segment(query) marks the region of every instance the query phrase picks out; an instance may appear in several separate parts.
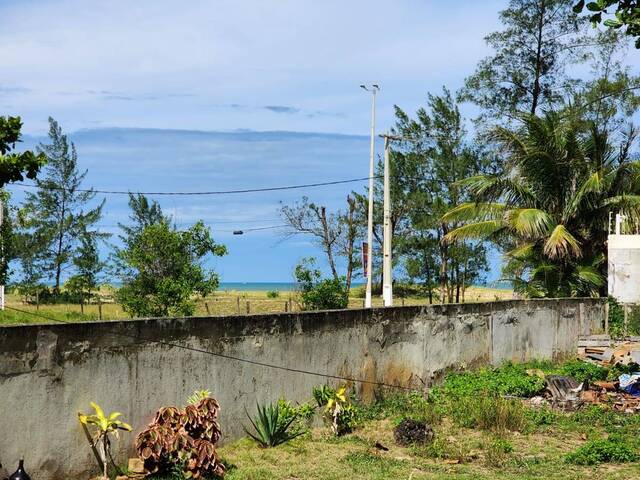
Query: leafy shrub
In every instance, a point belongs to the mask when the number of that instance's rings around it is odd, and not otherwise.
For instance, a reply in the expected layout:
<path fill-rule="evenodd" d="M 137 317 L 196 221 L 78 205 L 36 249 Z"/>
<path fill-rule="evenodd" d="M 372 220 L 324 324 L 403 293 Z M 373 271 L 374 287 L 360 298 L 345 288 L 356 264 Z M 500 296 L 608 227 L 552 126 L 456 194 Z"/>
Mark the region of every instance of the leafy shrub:
<path fill-rule="evenodd" d="M 315 268 L 315 259 L 305 259 L 295 267 L 295 276 L 300 292 L 301 306 L 302 310 L 314 310 L 345 309 L 348 305 L 349 295 L 344 278 L 334 279 L 321 279 L 321 271 Z"/>
<path fill-rule="evenodd" d="M 280 292 L 276 290 L 269 290 L 271 291 L 267 291 L 266 294 L 267 298 L 274 299 L 278 298 L 280 296 Z"/>
<path fill-rule="evenodd" d="M 609 311 L 609 333 L 612 338 L 622 338 L 624 334 L 624 313 L 623 308 L 617 301 L 614 297 L 610 296 L 608 297 Z"/>
<path fill-rule="evenodd" d="M 579 382 L 582 382 L 587 379 L 592 380 L 607 380 L 608 369 L 598 365 L 579 360 L 574 360 L 564 363 L 560 368 L 559 374 L 569 376 L 575 379 Z"/>
<path fill-rule="evenodd" d="M 325 421 L 331 425 L 331 429 L 334 434 L 338 436 L 351 432 L 357 425 L 359 421 L 358 410 L 355 408 L 346 392 L 347 387 L 343 386 L 339 390 L 335 391 L 326 404 L 324 412 Z"/>
<path fill-rule="evenodd" d="M 286 422 L 290 419 L 294 419 L 290 429 L 294 432 L 304 432 L 308 429 L 309 424 L 315 413 L 316 407 L 308 403 L 303 403 L 296 406 L 291 405 L 291 403 L 281 398 L 278 402 L 278 407 L 280 410 L 280 422 Z"/>
<path fill-rule="evenodd" d="M 523 406 L 521 401 L 517 399 L 507 399 L 497 396 L 482 395 L 474 397 L 463 397 L 455 401 L 451 405 L 451 415 L 454 422 L 461 427 L 500 432 L 507 431 L 523 431 L 527 424 Z"/>
<path fill-rule="evenodd" d="M 613 434 L 609 438 L 596 440 L 591 441 L 566 456 L 566 462 L 578 465 L 594 465 L 602 463 L 620 463 L 635 462 L 640 458 L 632 446 L 625 442 L 622 437 Z"/>
<path fill-rule="evenodd" d="M 397 444 L 405 446 L 413 444 L 424 444 L 432 440 L 434 435 L 433 429 L 427 423 L 415 420 L 410 418 L 406 418 L 399 423 L 394 429 L 394 437 Z"/>
<path fill-rule="evenodd" d="M 335 389 L 327 385 L 317 386 L 313 387 L 312 394 L 319 407 L 324 407 L 328 403 L 330 399 L 334 397 L 336 392 Z"/>
<path fill-rule="evenodd" d="M 263 405 L 257 404 L 257 414 L 253 419 L 247 411 L 247 416 L 255 432 L 252 432 L 245 427 L 245 432 L 254 440 L 260 444 L 263 448 L 273 447 L 287 442 L 299 436 L 302 432 L 295 432 L 290 430 L 291 425 L 296 419 L 296 415 L 286 415 L 286 411 L 281 408 L 281 403 L 270 403 Z"/>
<path fill-rule="evenodd" d="M 218 422 L 219 405 L 215 399 L 207 397 L 202 399 L 196 404 L 189 405 L 182 409 L 175 407 L 166 407 L 159 409 L 152 423 L 138 435 L 135 447 L 139 457 L 143 460 L 145 468 L 149 472 L 160 475 L 174 475 L 181 470 L 186 478 L 201 478 L 224 475 L 225 469 L 216 452 L 215 445 L 220 438 L 221 432 Z"/>
<path fill-rule="evenodd" d="M 474 396 L 482 392 L 495 395 L 510 395 L 522 397 L 531 397 L 542 391 L 545 386 L 545 381 L 541 377 L 526 374 L 527 366 L 520 364 L 507 363 L 498 368 L 485 368 L 472 372 L 456 372 L 447 374 L 441 387 L 434 388 L 431 392 L 432 399 L 438 400 L 444 397 L 457 398 L 468 396 Z"/>
<path fill-rule="evenodd" d="M 545 407 L 540 407 L 538 408 L 529 408 L 525 409 L 525 416 L 527 420 L 531 423 L 531 425 L 536 427 L 543 426 L 552 425 L 556 423 L 558 419 L 558 413 L 549 408 Z"/>

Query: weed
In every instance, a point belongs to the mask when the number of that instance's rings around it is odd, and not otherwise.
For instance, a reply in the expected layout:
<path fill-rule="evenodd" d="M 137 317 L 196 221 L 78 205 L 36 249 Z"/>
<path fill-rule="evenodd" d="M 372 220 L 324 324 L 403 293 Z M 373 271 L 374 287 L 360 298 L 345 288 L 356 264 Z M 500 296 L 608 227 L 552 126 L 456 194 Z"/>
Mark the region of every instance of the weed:
<path fill-rule="evenodd" d="M 514 449 L 512 444 L 507 440 L 498 436 L 485 445 L 484 460 L 486 466 L 493 468 L 501 468 L 509 461 L 510 455 Z"/>
<path fill-rule="evenodd" d="M 566 462 L 578 465 L 594 465 L 602 463 L 620 463 L 635 462 L 640 458 L 633 447 L 624 440 L 621 436 L 616 435 L 612 435 L 608 438 L 591 441 L 566 456 Z"/>
<path fill-rule="evenodd" d="M 471 460 L 471 453 L 467 445 L 461 442 L 452 441 L 441 436 L 436 436 L 433 441 L 425 446 L 415 446 L 412 450 L 416 456 L 427 456 L 433 458 L 455 461 L 459 463 L 465 463 Z"/>
<path fill-rule="evenodd" d="M 573 378 L 579 382 L 583 382 L 585 380 L 607 380 L 608 369 L 598 365 L 579 360 L 574 360 L 564 363 L 559 369 L 559 373 Z"/>
<path fill-rule="evenodd" d="M 538 408 L 527 408 L 524 410 L 525 416 L 531 427 L 537 428 L 538 427 L 553 425 L 558 422 L 559 414 L 548 407 L 540 407 Z"/>
<path fill-rule="evenodd" d="M 462 427 L 479 429 L 498 432 L 507 431 L 523 431 L 527 425 L 527 421 L 521 401 L 517 399 L 506 399 L 498 396 L 482 395 L 475 397 L 467 397 L 454 401 L 451 405 L 451 416 L 454 423 Z"/>
<path fill-rule="evenodd" d="M 263 447 L 273 447 L 287 442 L 301 435 L 302 431 L 293 431 L 290 427 L 296 419 L 296 415 L 290 415 L 285 418 L 286 413 L 280 408 L 280 403 L 274 404 L 269 403 L 264 405 L 257 404 L 258 415 L 252 418 L 247 411 L 247 416 L 255 432 L 250 431 L 245 426 L 245 432 Z"/>
<path fill-rule="evenodd" d="M 267 291 L 266 294 L 267 298 L 271 299 L 275 299 L 279 297 L 280 296 L 280 292 L 276 290 L 269 290 L 271 291 Z"/>

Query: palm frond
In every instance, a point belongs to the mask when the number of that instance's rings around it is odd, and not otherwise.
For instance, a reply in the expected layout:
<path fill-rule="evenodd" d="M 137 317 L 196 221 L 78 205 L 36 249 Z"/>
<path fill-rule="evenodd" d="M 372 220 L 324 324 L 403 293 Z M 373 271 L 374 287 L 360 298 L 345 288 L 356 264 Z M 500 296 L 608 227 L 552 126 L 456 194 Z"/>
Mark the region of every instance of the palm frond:
<path fill-rule="evenodd" d="M 555 223 L 552 217 L 546 212 L 542 210 L 533 208 L 512 209 L 508 214 L 508 222 L 510 227 L 519 234 L 529 238 L 536 238 L 547 234 Z"/>
<path fill-rule="evenodd" d="M 553 259 L 569 257 L 581 257 L 581 252 L 580 243 L 566 228 L 563 224 L 559 224 L 554 229 L 551 234 L 547 239 L 544 246 L 544 254 Z"/>
<path fill-rule="evenodd" d="M 496 219 L 500 217 L 504 211 L 505 205 L 501 203 L 483 203 L 467 202 L 461 204 L 450 210 L 441 218 L 445 222 L 458 222 L 479 221 L 483 220 Z"/>
<path fill-rule="evenodd" d="M 500 220 L 487 220 L 468 224 L 455 229 L 443 237 L 443 242 L 448 243 L 453 243 L 457 241 L 468 240 L 484 240 L 494 235 L 505 228 L 504 223 Z"/>

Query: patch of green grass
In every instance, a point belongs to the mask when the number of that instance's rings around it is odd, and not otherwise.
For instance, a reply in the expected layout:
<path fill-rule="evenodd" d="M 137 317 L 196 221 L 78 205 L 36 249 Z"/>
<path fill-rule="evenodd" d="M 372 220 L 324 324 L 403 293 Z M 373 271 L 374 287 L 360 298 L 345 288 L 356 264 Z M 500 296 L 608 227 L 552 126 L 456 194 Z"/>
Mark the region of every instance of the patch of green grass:
<path fill-rule="evenodd" d="M 397 459 L 384 457 L 367 452 L 354 452 L 346 455 L 342 460 L 355 474 L 366 475 L 372 475 L 368 478 L 374 479 L 381 478 L 400 478 L 401 472 L 407 466 L 407 462 Z"/>
<path fill-rule="evenodd" d="M 640 458 L 635 448 L 622 437 L 617 435 L 613 435 L 608 438 L 604 439 L 593 440 L 566 456 L 566 462 L 578 465 L 596 465 L 602 463 L 621 463 L 636 462 Z"/>
<path fill-rule="evenodd" d="M 361 418 L 363 421 L 370 420 L 378 420 L 386 418 L 390 418 L 396 425 L 405 418 L 410 418 L 427 423 L 432 425 L 439 424 L 442 419 L 443 410 L 437 405 L 420 392 L 400 393 L 395 393 L 384 396 L 380 396 L 374 404 L 361 407 Z"/>
<path fill-rule="evenodd" d="M 483 368 L 476 371 L 458 372 L 453 372 L 446 375 L 443 385 L 432 390 L 432 397 L 436 400 L 440 397 L 458 398 L 468 396 L 474 396 L 481 393 L 499 395 L 511 395 L 521 397 L 531 397 L 544 389 L 545 383 L 543 379 L 533 375 L 528 375 L 526 371 L 529 367 L 525 364 L 507 363 L 497 368 Z"/>
<path fill-rule="evenodd" d="M 513 445 L 507 440 L 500 437 L 494 438 L 485 445 L 485 453 L 484 457 L 485 465 L 492 468 L 501 468 L 509 461 L 514 450 Z"/>

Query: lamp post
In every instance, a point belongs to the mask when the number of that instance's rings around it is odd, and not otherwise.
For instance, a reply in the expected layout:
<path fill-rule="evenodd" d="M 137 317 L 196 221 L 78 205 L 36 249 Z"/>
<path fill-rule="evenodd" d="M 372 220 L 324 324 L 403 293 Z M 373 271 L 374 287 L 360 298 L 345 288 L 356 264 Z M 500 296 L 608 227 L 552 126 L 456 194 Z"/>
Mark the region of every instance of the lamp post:
<path fill-rule="evenodd" d="M 367 240 L 367 263 L 366 268 L 367 278 L 365 298 L 365 308 L 372 308 L 372 257 L 373 229 L 374 181 L 375 165 L 374 167 L 375 147 L 375 126 L 376 104 L 376 95 L 380 88 L 376 83 L 370 86 L 361 85 L 361 88 L 371 93 L 372 99 L 371 124 L 370 153 L 369 183 L 368 202 L 368 217 Z"/>

